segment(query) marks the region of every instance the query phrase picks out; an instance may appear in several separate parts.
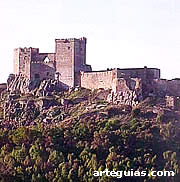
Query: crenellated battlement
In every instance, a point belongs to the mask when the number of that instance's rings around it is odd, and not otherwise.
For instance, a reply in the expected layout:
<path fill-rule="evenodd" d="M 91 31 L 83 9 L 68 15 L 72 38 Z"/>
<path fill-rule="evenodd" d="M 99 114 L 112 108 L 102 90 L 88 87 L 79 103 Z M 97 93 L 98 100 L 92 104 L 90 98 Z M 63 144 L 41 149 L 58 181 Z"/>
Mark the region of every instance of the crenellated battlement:
<path fill-rule="evenodd" d="M 66 38 L 60 39 L 55 39 L 55 42 L 64 42 L 64 43 L 68 41 L 70 42 L 79 41 L 86 41 L 88 40 L 84 37 L 82 37 L 78 39 L 76 38 L 68 38 L 64 39 Z"/>

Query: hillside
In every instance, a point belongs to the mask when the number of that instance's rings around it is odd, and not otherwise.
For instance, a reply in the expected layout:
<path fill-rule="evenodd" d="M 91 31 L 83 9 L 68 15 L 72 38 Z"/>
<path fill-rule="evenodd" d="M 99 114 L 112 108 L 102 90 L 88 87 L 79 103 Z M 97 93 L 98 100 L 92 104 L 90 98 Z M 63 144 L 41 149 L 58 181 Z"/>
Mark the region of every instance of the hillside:
<path fill-rule="evenodd" d="M 165 106 L 163 99 L 157 98 L 147 98 L 135 108 L 123 105 L 114 105 L 106 102 L 108 91 L 100 90 L 91 91 L 86 89 L 79 88 L 69 92 L 54 92 L 48 96 L 41 97 L 31 94 L 24 94 L 16 93 L 10 94 L 6 92 L 2 93 L 0 109 L 0 115 L 1 119 L 0 126 L 0 182 L 67 182 L 115 182 L 113 181 L 144 182 L 152 181 L 169 182 L 180 181 L 179 171 L 180 159 L 180 120 L 179 111 L 170 109 Z M 106 169 L 113 171 L 148 171 L 174 171 L 175 177 L 169 177 L 147 176 L 142 177 L 138 176 L 129 176 L 120 178 L 104 175 L 100 177 L 93 176 L 94 171 L 103 171 Z"/>

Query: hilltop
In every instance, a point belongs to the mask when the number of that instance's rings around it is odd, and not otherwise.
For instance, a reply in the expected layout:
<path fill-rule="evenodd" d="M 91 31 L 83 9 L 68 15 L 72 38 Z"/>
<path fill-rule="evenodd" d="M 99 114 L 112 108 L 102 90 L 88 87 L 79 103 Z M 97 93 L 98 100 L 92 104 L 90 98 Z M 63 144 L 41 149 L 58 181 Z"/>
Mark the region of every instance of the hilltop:
<path fill-rule="evenodd" d="M 179 110 L 167 107 L 164 98 L 156 97 L 148 97 L 141 102 L 135 107 L 124 105 L 108 103 L 106 98 L 111 91 L 101 89 L 91 90 L 78 87 L 72 90 L 66 91 L 53 91 L 47 96 L 42 96 L 38 95 L 38 89 L 30 94 L 24 94 L 17 92 L 10 93 L 6 91 L 1 93 L 0 112 L 1 119 L 0 128 L 0 177 L 1 181 L 12 182 L 24 181 L 63 182 L 70 181 L 74 182 L 85 181 L 89 182 L 91 181 L 98 182 L 125 181 L 179 181 L 180 145 L 180 123 Z M 155 177 L 151 176 L 139 177 L 124 177 L 120 179 L 106 176 L 98 177 L 92 176 L 93 172 L 107 169 L 111 171 L 113 170 L 117 171 L 144 170 L 148 172 L 153 170 L 158 171 L 166 170 L 175 172 L 175 177 Z"/>

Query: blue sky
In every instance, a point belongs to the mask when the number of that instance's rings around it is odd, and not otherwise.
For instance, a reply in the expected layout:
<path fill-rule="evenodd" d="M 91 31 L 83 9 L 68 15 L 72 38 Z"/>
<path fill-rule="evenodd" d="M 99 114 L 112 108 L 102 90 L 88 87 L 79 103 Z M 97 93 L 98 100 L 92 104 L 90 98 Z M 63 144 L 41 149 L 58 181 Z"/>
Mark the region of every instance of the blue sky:
<path fill-rule="evenodd" d="M 89 0 L 2 0 L 0 3 L 0 51 L 1 55 L 0 66 L 0 82 L 5 82 L 9 74 L 13 72 L 13 49 L 17 47 L 35 47 L 40 48 L 40 52 L 55 52 L 55 38 L 74 38 L 87 37 L 87 63 L 92 65 L 93 70 L 102 70 L 108 68 L 113 68 L 142 67 L 144 66 L 160 68 L 162 77 L 168 79 L 180 77 L 180 0 Z"/>

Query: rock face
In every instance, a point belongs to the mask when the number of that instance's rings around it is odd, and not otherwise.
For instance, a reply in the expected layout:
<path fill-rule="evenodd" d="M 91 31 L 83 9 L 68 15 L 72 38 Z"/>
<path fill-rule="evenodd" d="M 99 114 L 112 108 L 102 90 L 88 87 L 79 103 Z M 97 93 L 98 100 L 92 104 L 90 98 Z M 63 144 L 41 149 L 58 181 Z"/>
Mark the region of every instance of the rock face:
<path fill-rule="evenodd" d="M 49 96 L 54 91 L 60 91 L 60 85 L 58 80 L 49 79 L 41 81 L 38 80 L 34 81 L 33 82 L 21 75 L 12 75 L 14 74 L 10 75 L 7 81 L 7 89 L 10 93 L 17 92 L 26 94 L 28 93 L 32 93 L 33 95 L 40 96 Z"/>
<path fill-rule="evenodd" d="M 55 122 L 60 122 L 64 117 L 63 110 L 63 106 L 61 106 L 54 100 L 49 100 L 44 98 L 32 99 L 28 100 L 28 99 L 21 100 L 17 99 L 17 95 L 10 95 L 4 104 L 4 118 L 0 124 L 8 129 L 14 129 L 20 126 L 30 126 L 35 125 L 39 123 L 47 124 L 55 120 L 58 120 Z"/>
<path fill-rule="evenodd" d="M 110 103 L 121 105 L 128 105 L 134 107 L 138 105 L 142 98 L 141 95 L 137 95 L 139 94 L 135 92 L 137 91 L 132 91 L 128 90 L 130 91 L 124 91 L 123 93 L 123 91 L 116 93 L 112 92 L 108 95 L 107 100 Z"/>
<path fill-rule="evenodd" d="M 17 75 L 11 74 L 8 79 L 7 82 L 7 90 L 11 92 L 18 91 L 20 91 L 22 93 L 28 93 L 30 89 L 30 80 L 20 75 Z"/>
<path fill-rule="evenodd" d="M 42 83 L 41 81 L 39 85 L 37 85 L 37 91 L 34 93 L 38 96 L 50 96 L 53 91 L 58 91 L 62 90 L 60 88 L 59 82 L 56 80 L 49 79 L 47 80 L 43 80 Z"/>

